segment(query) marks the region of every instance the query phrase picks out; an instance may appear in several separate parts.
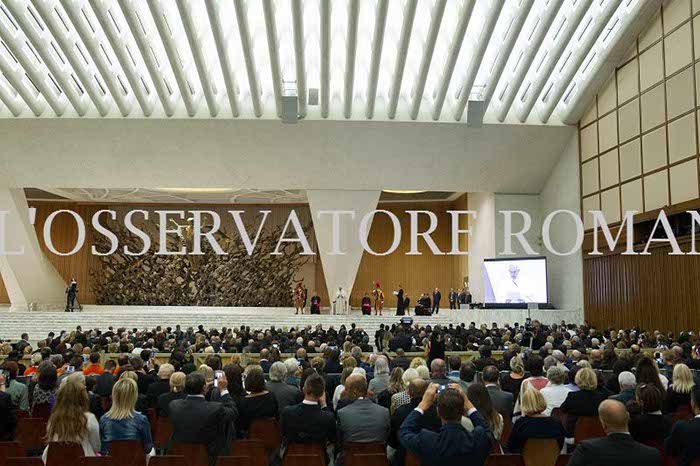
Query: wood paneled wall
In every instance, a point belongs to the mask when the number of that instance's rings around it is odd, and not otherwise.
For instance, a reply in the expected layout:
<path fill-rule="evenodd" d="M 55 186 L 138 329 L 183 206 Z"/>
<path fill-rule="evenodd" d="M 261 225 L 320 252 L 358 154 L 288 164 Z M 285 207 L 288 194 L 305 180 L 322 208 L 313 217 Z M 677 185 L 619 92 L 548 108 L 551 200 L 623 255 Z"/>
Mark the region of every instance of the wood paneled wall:
<path fill-rule="evenodd" d="M 611 326 L 619 328 L 639 327 L 649 330 L 692 330 L 696 331 L 700 329 L 700 256 L 669 255 L 670 247 L 663 246 L 649 249 L 650 255 L 644 256 L 625 256 L 617 253 L 600 256 L 584 256 L 584 292 L 585 316 L 588 321 L 600 328 Z M 681 243 L 681 248 L 685 251 L 689 250 L 690 242 Z"/>
<path fill-rule="evenodd" d="M 446 211 L 451 210 L 466 210 L 466 195 L 454 202 L 425 205 L 395 204 L 391 205 L 381 204 L 379 208 L 393 212 L 400 220 L 402 235 L 399 247 L 392 253 L 386 256 L 375 256 L 367 252 L 363 254 L 351 299 L 352 305 L 359 305 L 364 292 L 372 291 L 375 280 L 379 280 L 385 294 L 385 308 L 396 308 L 396 299 L 392 292 L 401 284 L 405 292 L 410 298 L 412 307 L 422 291 L 431 293 L 435 287 L 440 288 L 442 295 L 441 307 L 450 307 L 447 297 L 450 287 L 458 289 L 467 273 L 467 256 L 434 255 L 423 240 L 419 239 L 418 248 L 422 255 L 405 255 L 410 249 L 410 218 L 405 210 L 430 210 L 438 216 L 438 227 L 432 235 L 433 240 L 441 251 L 446 252 L 451 250 L 451 217 Z M 369 237 L 369 245 L 374 251 L 383 252 L 390 248 L 393 238 L 393 227 L 388 215 L 380 214 L 374 218 Z M 419 220 L 419 231 L 425 231 L 429 223 L 427 215 L 420 215 Z M 468 251 L 467 235 L 461 235 L 460 248 Z M 467 228 L 466 222 L 460 228 Z"/>
<path fill-rule="evenodd" d="M 359 305 L 361 298 L 366 291 L 370 291 L 375 280 L 380 280 L 386 296 L 385 307 L 394 309 L 396 302 L 392 292 L 401 282 L 413 305 L 421 291 L 430 291 L 436 286 L 441 289 L 443 296 L 443 306 L 448 306 L 447 295 L 450 287 L 458 288 L 467 274 L 468 266 L 466 256 L 433 255 L 423 241 L 419 240 L 419 248 L 424 254 L 420 256 L 405 256 L 410 246 L 410 225 L 407 210 L 431 210 L 438 216 L 439 226 L 432 236 L 438 247 L 443 251 L 449 251 L 451 247 L 451 219 L 447 210 L 467 210 L 467 196 L 463 195 L 454 202 L 434 203 L 413 203 L 381 204 L 380 208 L 392 211 L 399 217 L 403 234 L 399 248 L 392 254 L 380 257 L 365 253 L 362 258 L 351 300 L 352 305 Z M 70 256 L 59 256 L 49 252 L 44 243 L 41 231 L 47 216 L 55 210 L 68 209 L 78 212 L 88 226 L 93 213 L 108 206 L 92 204 L 44 202 L 34 202 L 30 205 L 37 208 L 35 225 L 42 248 L 63 278 L 67 281 L 74 277 L 81 285 L 81 302 L 85 304 L 94 303 L 94 297 L 90 291 L 91 270 L 99 266 L 99 259 L 91 254 L 91 229 L 87 228 L 86 243 L 78 253 Z M 74 219 L 65 213 L 55 218 L 52 230 L 52 240 L 55 248 L 62 252 L 72 250 L 77 234 L 77 230 Z M 369 245 L 377 251 L 385 251 L 390 245 L 393 233 L 391 222 L 386 216 L 381 214 L 375 217 L 370 233 Z M 310 292 L 317 291 L 322 298 L 324 307 L 329 303 L 320 257 L 316 256 L 312 262 L 302 269 Z M 232 206 L 140 206 L 136 204 L 109 206 L 118 212 L 139 208 L 147 210 L 162 209 L 216 209 L 225 219 L 225 212 Z M 273 225 L 286 220 L 290 206 L 244 206 L 236 205 L 234 209 L 250 211 L 258 209 L 268 209 L 273 211 L 268 221 Z M 308 206 L 296 206 L 303 224 L 308 218 Z M 0 303 L 10 302 L 0 278 Z M 461 235 L 460 250 L 468 250 L 466 235 Z M 427 227 L 427 218 L 421 218 L 419 226 L 421 232 Z M 312 233 L 308 240 L 316 247 Z M 459 228 L 467 228 L 466 221 Z"/>

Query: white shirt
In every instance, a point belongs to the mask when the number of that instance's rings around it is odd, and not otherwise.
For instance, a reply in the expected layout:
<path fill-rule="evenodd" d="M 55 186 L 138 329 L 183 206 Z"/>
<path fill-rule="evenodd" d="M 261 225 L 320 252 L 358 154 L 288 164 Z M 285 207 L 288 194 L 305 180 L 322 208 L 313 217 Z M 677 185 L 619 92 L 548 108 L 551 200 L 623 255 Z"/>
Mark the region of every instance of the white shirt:
<path fill-rule="evenodd" d="M 545 415 L 550 416 L 553 409 L 560 407 L 566 399 L 571 390 L 564 385 L 553 385 L 550 383 L 540 391 L 547 404 L 547 407 L 544 413 Z"/>

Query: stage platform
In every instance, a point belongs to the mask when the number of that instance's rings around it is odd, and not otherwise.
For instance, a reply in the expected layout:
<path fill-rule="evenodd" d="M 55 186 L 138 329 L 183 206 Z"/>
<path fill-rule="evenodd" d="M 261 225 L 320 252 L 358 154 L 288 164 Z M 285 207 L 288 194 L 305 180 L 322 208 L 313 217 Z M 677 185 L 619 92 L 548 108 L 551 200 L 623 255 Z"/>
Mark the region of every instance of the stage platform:
<path fill-rule="evenodd" d="M 99 328 L 103 330 L 109 326 L 131 328 L 152 328 L 158 325 L 173 327 L 178 324 L 185 327 L 202 325 L 206 328 L 237 327 L 244 325 L 256 328 L 303 326 L 321 324 L 326 327 L 355 324 L 361 327 L 372 337 L 382 323 L 390 325 L 399 321 L 394 309 L 386 309 L 383 316 L 363 316 L 359 310 L 352 310 L 349 315 L 329 315 L 326 309 L 322 315 L 294 315 L 294 308 L 266 307 L 189 307 L 147 306 L 108 306 L 86 305 L 82 312 L 67 313 L 56 311 L 11 311 L 9 306 L 0 306 L 0 339 L 18 339 L 22 333 L 29 333 L 31 341 L 43 338 L 50 332 L 73 331 L 78 324 L 85 328 Z M 438 315 L 428 316 L 410 316 L 420 325 L 444 325 L 474 322 L 478 325 L 496 323 L 500 326 L 506 323 L 524 323 L 528 315 L 528 309 L 449 310 L 442 309 Z M 565 322 L 579 324 L 583 322 L 583 312 L 579 310 L 532 310 L 529 315 L 545 324 Z"/>

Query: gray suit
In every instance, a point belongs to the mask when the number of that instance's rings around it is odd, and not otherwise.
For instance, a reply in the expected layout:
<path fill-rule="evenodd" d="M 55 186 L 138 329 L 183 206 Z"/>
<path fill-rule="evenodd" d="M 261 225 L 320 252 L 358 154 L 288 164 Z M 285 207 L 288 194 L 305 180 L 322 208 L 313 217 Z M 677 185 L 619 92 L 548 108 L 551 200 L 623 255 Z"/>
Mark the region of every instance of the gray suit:
<path fill-rule="evenodd" d="M 301 391 L 297 388 L 284 382 L 279 382 L 269 381 L 266 385 L 267 390 L 273 393 L 277 401 L 280 415 L 286 407 L 300 403 L 302 399 Z"/>
<path fill-rule="evenodd" d="M 386 442 L 388 437 L 390 425 L 390 419 L 389 410 L 365 398 L 366 399 L 359 399 L 337 411 L 338 425 L 338 433 L 340 443 L 353 442 L 365 443 L 376 442 Z"/>
<path fill-rule="evenodd" d="M 506 392 L 500 389 L 500 387 L 493 385 L 488 385 L 487 389 L 495 409 L 506 418 L 512 419 L 513 415 L 513 405 L 514 405 L 512 393 Z"/>

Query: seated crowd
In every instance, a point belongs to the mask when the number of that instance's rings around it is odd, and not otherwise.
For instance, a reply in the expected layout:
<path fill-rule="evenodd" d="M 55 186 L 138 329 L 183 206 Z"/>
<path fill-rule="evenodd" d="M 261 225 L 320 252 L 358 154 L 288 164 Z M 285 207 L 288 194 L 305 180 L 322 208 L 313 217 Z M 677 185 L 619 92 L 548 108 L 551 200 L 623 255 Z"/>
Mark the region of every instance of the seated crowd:
<path fill-rule="evenodd" d="M 660 465 L 663 457 L 676 457 L 679 465 L 689 465 L 700 457 L 700 388 L 690 370 L 698 367 L 697 342 L 692 333 L 678 335 L 621 330 L 598 331 L 592 328 L 562 325 L 546 327 L 534 322 L 532 326 L 485 329 L 474 326 L 424 327 L 389 326 L 375 336 L 376 352 L 368 345 L 368 335 L 359 327 L 287 329 L 252 330 L 248 328 L 215 330 L 158 328 L 151 330 L 92 330 L 50 335 L 33 349 L 27 335 L 2 347 L 8 352 L 0 376 L 0 442 L 15 439 L 17 418 L 24 413 L 47 413 L 46 440 L 81 444 L 84 456 L 109 455 L 112 441 L 140 440 L 145 456 L 172 450 L 178 444 L 205 444 L 210 464 L 231 453 L 238 439 L 248 438 L 258 422 L 275 420 L 282 440 L 281 457 L 297 444 L 321 444 L 328 461 L 343 461 L 355 444 L 384 444 L 392 465 L 403 465 L 410 454 L 425 465 L 450 463 L 481 466 L 493 454 L 525 454 L 530 440 L 550 440 L 557 453 L 572 453 L 568 465 Z M 172 430 L 165 445 L 156 445 L 153 428 L 166 417 Z M 446 355 L 446 351 L 473 346 L 479 355 L 472 359 Z M 167 362 L 158 364 L 154 353 L 169 353 Z M 194 354 L 205 353 L 205 364 L 195 365 Z M 409 358 L 405 353 L 417 349 L 425 356 Z M 116 360 L 104 358 L 103 352 L 120 354 Z M 42 453 L 45 462 L 51 463 L 48 447 Z M 27 368 L 21 355 L 30 355 L 31 364 Z M 503 350 L 501 359 L 494 358 L 493 350 Z M 597 427 L 583 435 L 586 423 Z M 645 348 L 659 349 L 651 357 Z M 295 354 L 283 360 L 282 352 Z"/>

